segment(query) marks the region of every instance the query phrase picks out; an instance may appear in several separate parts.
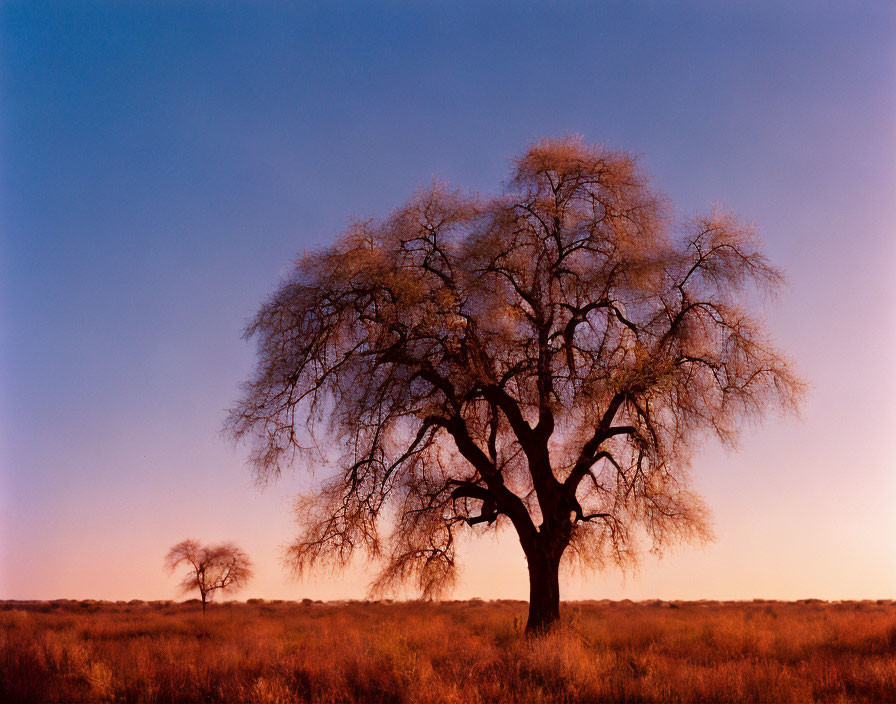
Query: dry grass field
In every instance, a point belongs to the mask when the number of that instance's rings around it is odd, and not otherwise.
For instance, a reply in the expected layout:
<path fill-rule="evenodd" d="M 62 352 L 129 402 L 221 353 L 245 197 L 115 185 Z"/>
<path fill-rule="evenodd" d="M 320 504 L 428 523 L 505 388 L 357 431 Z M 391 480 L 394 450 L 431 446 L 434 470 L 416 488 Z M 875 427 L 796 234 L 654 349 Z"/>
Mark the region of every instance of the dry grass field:
<path fill-rule="evenodd" d="M 563 604 L 563 627 L 551 636 L 529 639 L 521 635 L 526 606 L 522 602 L 366 603 L 332 604 L 254 601 L 212 605 L 204 618 L 194 602 L 0 602 L 0 701 L 7 702 L 438 702 L 464 703 L 539 702 L 896 702 L 896 602 L 825 603 L 821 602 L 684 603 L 579 602 Z"/>

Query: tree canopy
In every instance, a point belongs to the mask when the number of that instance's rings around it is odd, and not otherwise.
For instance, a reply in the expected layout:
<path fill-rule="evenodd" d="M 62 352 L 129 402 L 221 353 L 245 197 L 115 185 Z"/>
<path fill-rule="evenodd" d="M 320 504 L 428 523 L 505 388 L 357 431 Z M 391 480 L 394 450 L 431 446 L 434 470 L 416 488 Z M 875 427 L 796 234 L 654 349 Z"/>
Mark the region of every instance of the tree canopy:
<path fill-rule="evenodd" d="M 411 581 L 424 596 L 435 596 L 454 584 L 458 538 L 465 532 L 512 525 L 526 553 L 532 586 L 529 629 L 542 629 L 556 619 L 557 572 L 561 559 L 576 558 L 586 565 L 630 564 L 637 559 L 639 536 L 654 548 L 710 535 L 706 509 L 689 484 L 690 454 L 708 434 L 732 445 L 744 420 L 772 408 L 796 409 L 803 385 L 767 337 L 761 320 L 751 311 L 760 293 L 774 293 L 783 276 L 764 256 L 754 228 L 720 208 L 692 218 L 677 218 L 632 155 L 567 138 L 539 141 L 515 161 L 512 177 L 497 196 L 471 196 L 436 182 L 385 218 L 357 221 L 330 247 L 303 255 L 245 331 L 257 343 L 258 363 L 227 423 L 234 437 L 251 441 L 251 464 L 262 479 L 299 460 L 328 467 L 321 489 L 300 499 L 301 535 L 289 549 L 289 560 L 298 573 L 322 561 L 343 565 L 358 548 L 384 564 L 375 586 L 384 589 Z M 384 518 L 393 530 L 383 535 Z"/>

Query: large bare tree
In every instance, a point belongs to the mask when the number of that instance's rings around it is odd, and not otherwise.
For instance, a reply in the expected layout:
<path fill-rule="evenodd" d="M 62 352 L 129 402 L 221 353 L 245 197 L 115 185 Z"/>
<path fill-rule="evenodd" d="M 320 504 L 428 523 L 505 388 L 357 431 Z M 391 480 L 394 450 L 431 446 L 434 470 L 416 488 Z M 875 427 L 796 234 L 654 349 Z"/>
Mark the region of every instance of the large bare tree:
<path fill-rule="evenodd" d="M 470 198 L 439 183 L 422 190 L 386 219 L 356 222 L 332 247 L 304 255 L 246 329 L 257 342 L 258 364 L 227 424 L 234 437 L 252 442 L 251 462 L 261 479 L 274 476 L 297 459 L 329 466 L 321 489 L 300 499 L 301 535 L 287 552 L 298 573 L 321 561 L 344 565 L 357 548 L 385 564 L 374 586 L 386 589 L 411 580 L 425 596 L 437 595 L 455 581 L 457 540 L 463 532 L 513 526 L 527 558 L 530 584 L 529 631 L 542 631 L 559 619 L 559 572 L 563 558 L 578 558 L 585 566 L 633 562 L 644 537 L 655 547 L 709 536 L 705 507 L 689 487 L 687 472 L 691 450 L 710 433 L 731 444 L 743 420 L 771 407 L 794 409 L 803 387 L 749 310 L 757 292 L 773 292 L 783 277 L 764 257 L 752 227 L 719 210 L 688 220 L 676 220 L 631 155 L 567 138 L 538 142 L 516 161 L 512 178 L 499 196 Z"/>
<path fill-rule="evenodd" d="M 173 546 L 166 556 L 165 565 L 169 572 L 173 572 L 182 565 L 187 567 L 179 586 L 185 593 L 195 590 L 199 590 L 203 612 L 206 612 L 207 602 L 212 599 L 216 591 L 228 592 L 240 589 L 248 582 L 252 575 L 252 564 L 245 552 L 232 543 L 223 543 L 215 545 L 202 545 L 198 540 L 188 539 Z"/>

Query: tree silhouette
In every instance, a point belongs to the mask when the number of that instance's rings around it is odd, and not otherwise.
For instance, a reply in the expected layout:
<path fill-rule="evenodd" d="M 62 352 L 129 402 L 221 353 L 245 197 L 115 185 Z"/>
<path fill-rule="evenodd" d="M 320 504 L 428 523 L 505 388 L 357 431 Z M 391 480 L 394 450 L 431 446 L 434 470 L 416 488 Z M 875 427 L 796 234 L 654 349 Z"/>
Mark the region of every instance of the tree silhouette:
<path fill-rule="evenodd" d="M 516 161 L 512 179 L 499 196 L 469 197 L 436 182 L 385 219 L 357 221 L 332 247 L 302 257 L 245 331 L 257 341 L 258 363 L 226 425 L 235 438 L 252 440 L 251 462 L 260 479 L 272 477 L 299 458 L 331 467 L 320 491 L 299 499 L 300 536 L 287 553 L 297 573 L 321 561 L 343 566 L 357 548 L 384 562 L 375 590 L 413 581 L 425 597 L 437 595 L 454 584 L 457 540 L 466 531 L 513 526 L 527 558 L 530 583 L 529 631 L 542 631 L 558 620 L 560 560 L 576 558 L 586 566 L 629 565 L 638 557 L 638 537 L 647 537 L 656 551 L 671 543 L 710 536 L 703 502 L 690 490 L 687 472 L 691 450 L 709 433 L 731 445 L 743 420 L 774 406 L 795 410 L 803 387 L 747 308 L 756 291 L 773 292 L 783 277 L 763 256 L 754 229 L 721 210 L 677 223 L 632 156 L 568 138 L 538 142 Z M 381 535 L 384 518 L 391 518 L 392 536 Z"/>
<path fill-rule="evenodd" d="M 172 572 L 182 565 L 186 565 L 188 569 L 181 581 L 180 586 L 185 593 L 195 590 L 199 590 L 204 614 L 208 603 L 213 597 L 215 591 L 235 591 L 244 586 L 252 576 L 251 563 L 247 555 L 239 548 L 231 543 L 203 546 L 199 541 L 188 539 L 172 547 L 166 556 L 165 563 L 167 569 Z"/>

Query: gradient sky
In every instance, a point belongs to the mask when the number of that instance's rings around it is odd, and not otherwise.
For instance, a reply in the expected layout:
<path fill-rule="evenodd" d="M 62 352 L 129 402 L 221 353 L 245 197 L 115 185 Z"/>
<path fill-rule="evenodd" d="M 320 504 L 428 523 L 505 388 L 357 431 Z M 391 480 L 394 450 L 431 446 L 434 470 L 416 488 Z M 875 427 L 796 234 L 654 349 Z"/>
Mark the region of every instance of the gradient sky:
<path fill-rule="evenodd" d="M 289 498 L 309 482 L 297 474 L 263 490 L 253 488 L 242 448 L 232 448 L 218 430 L 253 362 L 253 348 L 239 338 L 244 324 L 301 250 L 328 244 L 352 215 L 384 215 L 435 174 L 487 193 L 508 175 L 509 160 L 539 136 L 575 133 L 641 154 L 656 183 L 685 215 L 719 202 L 757 223 L 771 258 L 789 272 L 789 286 L 766 312 L 773 336 L 813 384 L 801 420 L 772 417 L 764 426 L 746 428 L 737 454 L 708 443 L 693 465 L 696 486 L 714 511 L 717 541 L 705 549 L 679 548 L 624 579 L 614 572 L 564 580 L 563 598 L 896 598 L 896 6 L 891 2 L 722 3 L 705 2 L 304 4 L 288 10 L 283 3 L 3 3 L 0 7 L 0 541 L 0 598 L 173 598 L 176 581 L 161 570 L 166 548 L 185 537 L 238 542 L 257 560 L 257 576 L 242 598 L 362 598 L 367 580 L 362 568 L 292 583 L 279 565 L 280 548 L 293 536 Z M 523 553 L 510 535 L 471 543 L 457 596 L 527 598 Z"/>

